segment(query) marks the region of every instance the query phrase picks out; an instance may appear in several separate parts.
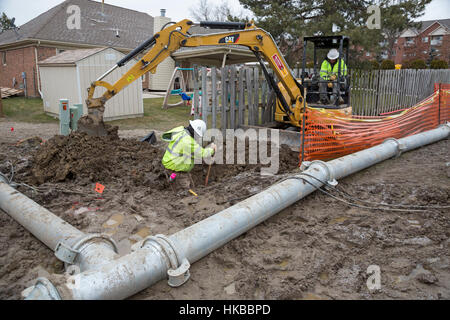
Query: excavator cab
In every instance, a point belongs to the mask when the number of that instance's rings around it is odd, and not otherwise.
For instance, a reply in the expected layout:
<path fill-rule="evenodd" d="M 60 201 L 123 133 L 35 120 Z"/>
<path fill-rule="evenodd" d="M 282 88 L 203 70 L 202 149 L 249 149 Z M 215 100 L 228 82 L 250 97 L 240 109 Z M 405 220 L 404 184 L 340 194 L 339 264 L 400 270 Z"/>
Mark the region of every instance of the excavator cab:
<path fill-rule="evenodd" d="M 304 37 L 301 82 L 307 91 L 306 101 L 309 107 L 316 108 L 334 109 L 345 114 L 351 114 L 350 93 L 350 78 L 348 74 L 349 37 L 340 35 L 335 36 L 320 36 Z M 320 73 L 322 62 L 326 59 L 329 49 L 337 49 L 339 53 L 339 59 L 343 59 L 347 68 L 347 72 L 343 71 L 338 63 L 339 70 L 336 79 L 332 81 L 321 78 Z M 307 53 L 308 45 L 312 43 L 313 47 L 313 66 L 312 70 L 306 68 Z M 320 87 L 326 86 L 327 103 L 321 102 Z M 336 91 L 332 89 L 338 85 L 337 96 L 335 95 Z"/>

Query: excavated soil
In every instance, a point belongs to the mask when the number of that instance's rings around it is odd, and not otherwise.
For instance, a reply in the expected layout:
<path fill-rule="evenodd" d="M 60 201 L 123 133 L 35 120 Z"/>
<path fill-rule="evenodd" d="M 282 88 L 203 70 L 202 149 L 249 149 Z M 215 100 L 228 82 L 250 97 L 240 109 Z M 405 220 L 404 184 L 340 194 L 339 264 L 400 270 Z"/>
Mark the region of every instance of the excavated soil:
<path fill-rule="evenodd" d="M 164 280 L 135 295 L 132 299 L 450 299 L 450 209 L 430 209 L 426 211 L 378 211 L 352 207 L 317 191 L 227 244 L 191 266 L 191 279 L 180 288 L 170 288 Z M 56 136 L 43 143 L 39 137 L 18 143 L 0 137 L 0 170 L 10 176 L 11 163 L 14 167 L 13 181 L 40 187 L 34 190 L 21 185 L 18 190 L 84 232 L 103 232 L 111 235 L 119 245 L 120 254 L 127 254 L 132 244 L 148 235 L 163 234 L 170 235 L 222 210 L 286 177 L 289 172 L 297 170 L 298 154 L 284 147 L 280 149 L 280 169 L 277 175 L 259 175 L 262 165 L 213 165 L 208 186 L 203 185 L 208 165 L 197 165 L 193 172 L 195 196 L 187 191 L 175 194 L 168 185 L 160 161 L 166 145 L 160 141 L 155 145 L 137 141 L 139 137 L 124 139 L 105 137 L 95 138 L 78 134 L 68 137 Z M 366 201 L 408 205 L 433 206 L 449 205 L 450 188 L 449 141 L 444 140 L 379 164 L 340 181 L 338 188 Z M 0 299 L 20 299 L 20 292 L 33 283 L 33 279 L 51 273 L 63 273 L 63 266 L 50 250 L 6 214 L 0 211 Z M 381 290 L 369 290 L 366 284 L 368 277 L 367 268 L 371 265 L 379 265 L 381 272 Z M 93 191 L 97 182 L 106 186 L 102 195 Z M 39 135 L 34 129 L 29 131 L 30 136 Z"/>

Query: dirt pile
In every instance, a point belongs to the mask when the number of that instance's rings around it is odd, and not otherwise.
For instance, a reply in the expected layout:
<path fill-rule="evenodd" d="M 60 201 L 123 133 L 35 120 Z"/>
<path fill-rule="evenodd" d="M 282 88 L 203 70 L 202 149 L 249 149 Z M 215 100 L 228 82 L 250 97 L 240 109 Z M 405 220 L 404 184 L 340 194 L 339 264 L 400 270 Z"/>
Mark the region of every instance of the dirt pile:
<path fill-rule="evenodd" d="M 146 143 L 133 140 L 119 139 L 113 136 L 95 137 L 82 133 L 76 133 L 66 137 L 62 136 L 56 136 L 49 140 L 36 151 L 33 157 L 30 183 L 38 185 L 47 182 L 58 182 L 70 180 L 84 181 L 90 183 L 98 181 L 107 182 L 117 181 L 124 177 L 131 177 L 136 185 L 160 184 L 164 177 L 163 168 L 160 162 L 164 150 Z"/>
<path fill-rule="evenodd" d="M 38 185 L 48 182 L 59 182 L 73 180 L 81 184 L 101 181 L 103 183 L 118 182 L 125 177 L 130 177 L 135 186 L 148 186 L 162 188 L 167 187 L 166 178 L 161 161 L 165 151 L 166 144 L 160 141 L 155 145 L 135 140 L 119 139 L 115 136 L 95 137 L 82 133 L 77 133 L 66 136 L 55 136 L 40 147 L 33 155 L 31 175 L 28 179 L 28 183 Z M 214 164 L 211 173 L 210 181 L 220 181 L 246 171 L 259 173 L 262 167 L 267 167 L 271 165 L 255 164 L 249 164 L 249 148 L 246 144 L 246 164 Z M 287 147 L 283 146 L 277 150 L 279 157 L 279 168 L 278 173 L 283 173 L 295 169 L 298 164 L 298 153 L 292 151 Z M 192 173 L 195 182 L 204 181 L 208 166 L 204 164 L 195 167 Z M 224 150 L 222 163 L 226 163 L 226 150 Z M 234 158 L 236 162 L 238 152 L 235 147 Z"/>

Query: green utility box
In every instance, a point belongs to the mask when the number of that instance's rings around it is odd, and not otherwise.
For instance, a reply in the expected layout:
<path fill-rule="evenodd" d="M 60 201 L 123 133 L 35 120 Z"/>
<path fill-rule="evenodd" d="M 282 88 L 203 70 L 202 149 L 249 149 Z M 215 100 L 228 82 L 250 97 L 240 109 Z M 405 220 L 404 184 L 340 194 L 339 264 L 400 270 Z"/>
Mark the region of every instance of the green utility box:
<path fill-rule="evenodd" d="M 60 134 L 65 136 L 69 135 L 70 131 L 70 115 L 69 100 L 67 99 L 60 99 L 59 110 L 60 130 Z"/>
<path fill-rule="evenodd" d="M 83 105 L 81 104 L 75 104 L 71 107 L 70 108 L 70 127 L 72 131 L 76 131 L 77 129 L 77 124 L 78 120 L 82 117 L 83 113 Z"/>

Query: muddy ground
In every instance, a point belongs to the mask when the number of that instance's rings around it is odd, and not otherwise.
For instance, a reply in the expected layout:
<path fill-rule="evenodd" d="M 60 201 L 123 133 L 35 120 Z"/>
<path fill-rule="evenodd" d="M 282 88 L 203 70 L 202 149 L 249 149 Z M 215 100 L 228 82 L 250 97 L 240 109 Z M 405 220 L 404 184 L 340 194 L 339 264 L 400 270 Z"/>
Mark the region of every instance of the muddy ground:
<path fill-rule="evenodd" d="M 400 299 L 404 298 L 427 299 L 450 299 L 450 209 L 432 209 L 420 212 L 377 211 L 351 207 L 324 194 L 315 192 L 207 256 L 191 266 L 191 279 L 180 288 L 170 288 L 164 280 L 130 298 L 133 299 Z M 105 232 L 119 243 L 120 254 L 126 254 L 133 243 L 148 235 L 163 234 L 170 235 L 222 210 L 284 178 L 289 172 L 297 170 L 298 154 L 285 149 L 281 150 L 281 170 L 276 176 L 260 176 L 258 165 L 213 165 L 208 187 L 202 186 L 208 166 L 200 164 L 194 171 L 196 197 L 187 191 L 176 194 L 167 185 L 160 161 L 165 146 L 162 142 L 154 146 L 137 141 L 145 132 L 118 132 L 128 139 L 89 138 L 79 134 L 70 138 L 52 137 L 56 128 L 44 128 L 41 135 L 38 129 L 22 124 L 13 124 L 21 130 L 10 131 L 10 123 L 0 125 L 0 171 L 10 173 L 10 161 L 15 167 L 14 181 L 39 187 L 39 192 L 22 186 L 19 190 L 54 213 L 84 232 Z M 366 201 L 427 206 L 450 205 L 450 170 L 446 163 L 450 162 L 450 141 L 445 140 L 379 164 L 340 181 L 338 187 Z M 63 273 L 63 266 L 50 250 L 6 214 L 0 211 L 0 299 L 21 299 L 20 292 L 33 283 L 33 279 L 48 273 Z M 381 289 L 370 291 L 366 286 L 369 265 L 379 265 L 381 272 Z M 105 186 L 102 196 L 93 190 L 97 181 Z M 22 138 L 39 137 L 18 143 Z M 42 144 L 40 138 L 48 141 Z"/>

